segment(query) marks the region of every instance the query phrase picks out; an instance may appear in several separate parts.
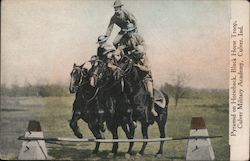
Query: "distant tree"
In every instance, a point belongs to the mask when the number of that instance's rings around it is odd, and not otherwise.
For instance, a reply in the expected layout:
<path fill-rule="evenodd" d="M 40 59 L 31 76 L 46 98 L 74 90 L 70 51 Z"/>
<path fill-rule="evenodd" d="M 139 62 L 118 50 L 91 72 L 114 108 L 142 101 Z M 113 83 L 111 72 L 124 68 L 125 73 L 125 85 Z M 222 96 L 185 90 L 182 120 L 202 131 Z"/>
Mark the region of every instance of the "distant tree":
<path fill-rule="evenodd" d="M 187 82 L 190 78 L 187 74 L 183 73 L 178 73 L 180 74 L 175 74 L 172 83 L 173 81 L 173 95 L 175 102 L 175 108 L 177 107 L 179 100 L 179 99 L 183 97 L 186 91 L 186 88 L 185 87 Z"/>

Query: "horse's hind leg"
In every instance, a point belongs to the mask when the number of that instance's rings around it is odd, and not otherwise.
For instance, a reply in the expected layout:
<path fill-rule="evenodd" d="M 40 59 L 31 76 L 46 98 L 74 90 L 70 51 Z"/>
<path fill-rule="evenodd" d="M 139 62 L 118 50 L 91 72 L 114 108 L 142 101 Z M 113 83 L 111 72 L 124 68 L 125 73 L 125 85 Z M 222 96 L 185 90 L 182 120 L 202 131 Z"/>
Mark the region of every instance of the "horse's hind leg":
<path fill-rule="evenodd" d="M 113 127 L 111 130 L 111 131 L 113 138 L 114 139 L 118 139 L 118 135 L 117 130 L 118 127 Z M 112 148 L 112 152 L 115 156 L 117 154 L 118 148 L 118 142 L 114 142 Z"/>
<path fill-rule="evenodd" d="M 165 138 L 166 134 L 165 136 L 165 127 L 167 119 L 167 115 L 164 111 L 164 113 L 160 114 L 158 118 L 157 123 L 159 128 L 160 134 L 160 138 Z M 160 143 L 160 147 L 158 153 L 157 151 L 156 156 L 162 155 L 163 153 L 163 149 L 164 141 L 161 141 Z"/>
<path fill-rule="evenodd" d="M 77 111 L 73 111 L 72 119 L 71 119 L 69 124 L 74 133 L 75 136 L 79 138 L 83 138 L 82 134 L 80 133 L 79 128 L 77 123 L 78 121 L 81 117 L 81 112 Z"/>
<path fill-rule="evenodd" d="M 148 126 L 149 126 L 146 122 L 142 122 L 141 125 L 141 129 L 143 137 L 143 139 L 148 139 Z M 143 142 L 142 148 L 141 149 L 139 153 L 141 154 L 139 155 L 144 155 L 144 152 L 147 145 L 147 142 Z"/>
<path fill-rule="evenodd" d="M 100 131 L 99 130 L 97 126 L 94 126 L 89 123 L 89 125 L 88 123 L 89 128 L 97 140 L 98 139 L 103 139 L 104 138 Z M 99 150 L 100 144 L 100 142 L 96 142 L 96 144 L 95 148 L 92 153 L 95 154 L 97 154 Z"/>

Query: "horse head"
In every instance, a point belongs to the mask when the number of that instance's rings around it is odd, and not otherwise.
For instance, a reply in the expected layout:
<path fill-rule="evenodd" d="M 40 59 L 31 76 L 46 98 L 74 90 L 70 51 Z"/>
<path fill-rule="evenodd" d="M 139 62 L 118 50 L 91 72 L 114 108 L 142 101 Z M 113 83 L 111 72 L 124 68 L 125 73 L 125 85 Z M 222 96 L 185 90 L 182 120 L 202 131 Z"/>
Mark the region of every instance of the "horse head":
<path fill-rule="evenodd" d="M 78 91 L 79 86 L 80 86 L 86 81 L 87 81 L 88 74 L 88 70 L 85 68 L 83 68 L 84 64 L 83 64 L 79 66 L 74 63 L 73 68 L 70 74 L 71 80 L 70 78 L 70 82 L 69 89 L 70 93 L 76 93 L 77 89 Z"/>
<path fill-rule="evenodd" d="M 108 75 L 109 71 L 107 70 L 109 70 L 104 62 L 100 60 L 98 60 L 98 63 L 96 65 L 92 66 L 91 72 L 89 73 L 90 75 L 90 85 L 93 87 L 99 87 L 104 84 L 105 84 L 105 82 L 109 74 Z"/>

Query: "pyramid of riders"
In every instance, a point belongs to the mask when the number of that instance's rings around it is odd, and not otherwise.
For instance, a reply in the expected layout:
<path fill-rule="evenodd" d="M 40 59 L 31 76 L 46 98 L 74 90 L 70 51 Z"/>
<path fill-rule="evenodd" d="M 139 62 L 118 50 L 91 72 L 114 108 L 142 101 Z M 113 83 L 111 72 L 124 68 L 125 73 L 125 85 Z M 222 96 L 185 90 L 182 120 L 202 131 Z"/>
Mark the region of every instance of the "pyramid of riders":
<path fill-rule="evenodd" d="M 98 46 L 97 50 L 97 54 L 92 56 L 90 60 L 91 68 L 89 69 L 84 68 L 84 64 L 80 66 L 74 65 L 71 73 L 70 92 L 76 93 L 73 105 L 73 114 L 70 122 L 70 126 L 76 137 L 83 138 L 78 125 L 78 120 L 82 119 L 87 123 L 90 130 L 97 139 L 104 139 L 104 133 L 106 128 L 112 133 L 113 139 L 118 139 L 117 129 L 121 126 L 128 139 L 133 139 L 137 121 L 141 122 L 141 126 L 142 134 L 144 139 L 148 139 L 148 126 L 152 124 L 156 121 L 159 127 L 160 135 L 161 139 L 165 137 L 165 127 L 167 119 L 167 109 L 168 97 L 163 93 L 153 88 L 153 80 L 148 57 L 146 51 L 146 45 L 144 39 L 139 33 L 135 16 L 131 13 L 123 8 L 123 4 L 120 0 L 116 0 L 113 5 L 115 13 L 111 18 L 105 35 L 99 35 L 97 42 Z M 120 29 L 112 44 L 108 44 L 108 40 L 112 32 L 114 25 L 118 26 Z M 112 150 L 112 153 L 117 153 L 118 143 L 114 142 Z M 134 143 L 130 141 L 128 152 L 130 155 Z M 147 143 L 145 141 L 139 154 L 143 154 Z M 96 146 L 93 152 L 97 154 L 100 143 L 96 143 Z M 163 142 L 161 142 L 159 150 L 157 154 L 162 154 Z"/>

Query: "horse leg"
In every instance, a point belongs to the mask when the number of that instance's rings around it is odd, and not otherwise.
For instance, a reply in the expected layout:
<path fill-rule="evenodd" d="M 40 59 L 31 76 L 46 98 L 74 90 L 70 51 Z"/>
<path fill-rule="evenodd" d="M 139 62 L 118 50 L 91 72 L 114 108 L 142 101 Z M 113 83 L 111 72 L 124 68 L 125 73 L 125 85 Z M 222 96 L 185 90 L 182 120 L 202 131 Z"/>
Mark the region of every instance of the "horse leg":
<path fill-rule="evenodd" d="M 149 126 L 146 122 L 142 122 L 141 125 L 141 129 L 143 137 L 143 139 L 148 139 L 148 126 Z M 144 152 L 147 145 L 147 142 L 143 142 L 142 148 L 141 149 L 139 153 L 140 155 L 144 155 Z"/>
<path fill-rule="evenodd" d="M 134 137 L 135 128 L 132 127 L 132 128 L 127 125 L 129 124 L 125 124 L 121 126 L 123 127 L 122 128 L 125 133 L 127 138 L 129 139 L 133 139 Z M 129 144 L 129 148 L 127 152 L 127 154 L 132 155 L 132 150 L 134 143 L 135 142 L 130 142 Z"/>
<path fill-rule="evenodd" d="M 72 119 L 71 119 L 69 124 L 74 133 L 74 135 L 78 138 L 83 138 L 82 134 L 80 133 L 79 128 L 77 123 L 78 121 L 81 117 L 81 112 L 79 111 L 73 111 Z"/>
<path fill-rule="evenodd" d="M 117 131 L 118 127 L 116 126 L 115 128 L 114 126 L 111 130 L 111 134 L 112 132 L 113 139 L 118 139 L 118 135 Z M 112 152 L 115 156 L 117 154 L 118 148 L 118 142 L 114 142 L 112 148 Z"/>
<path fill-rule="evenodd" d="M 95 126 L 89 123 L 88 122 L 88 126 L 91 131 L 96 139 L 104 139 L 104 138 L 100 131 L 99 130 L 98 125 Z M 99 150 L 100 144 L 100 142 L 96 142 L 96 144 L 95 148 L 92 153 L 95 154 L 97 154 Z"/>
<path fill-rule="evenodd" d="M 157 123 L 159 128 L 160 134 L 160 138 L 165 138 L 166 134 L 165 136 L 165 127 L 167 120 L 167 115 L 164 111 L 164 113 L 161 113 L 159 116 L 159 120 L 158 118 Z M 161 141 L 160 143 L 160 147 L 158 153 L 157 151 L 156 156 L 159 156 L 163 154 L 163 149 L 164 141 Z"/>

